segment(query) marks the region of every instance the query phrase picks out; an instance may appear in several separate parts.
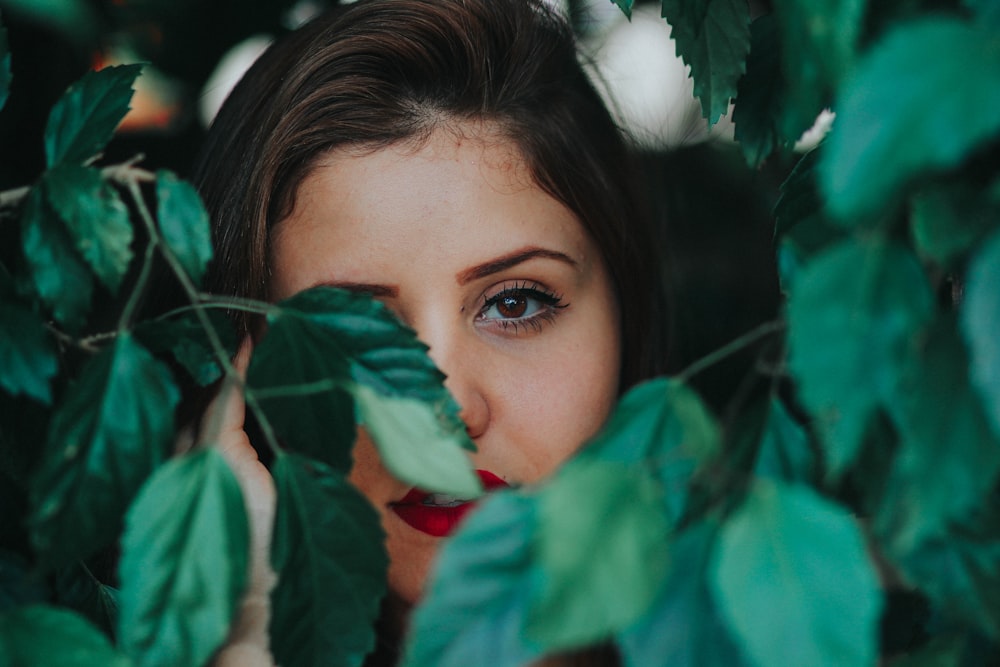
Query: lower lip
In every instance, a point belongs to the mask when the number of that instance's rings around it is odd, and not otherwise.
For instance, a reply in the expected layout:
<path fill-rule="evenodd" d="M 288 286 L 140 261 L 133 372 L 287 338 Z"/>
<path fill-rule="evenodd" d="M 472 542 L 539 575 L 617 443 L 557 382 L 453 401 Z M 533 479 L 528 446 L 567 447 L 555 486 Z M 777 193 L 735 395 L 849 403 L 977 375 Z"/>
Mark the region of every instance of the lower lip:
<path fill-rule="evenodd" d="M 416 530 L 435 537 L 443 537 L 452 533 L 466 514 L 476 506 L 476 500 L 452 506 L 423 505 L 423 501 L 429 494 L 414 488 L 407 496 L 397 503 L 390 504 L 390 509 L 407 524 Z M 486 490 L 509 486 L 503 480 L 488 471 L 476 470 Z"/>

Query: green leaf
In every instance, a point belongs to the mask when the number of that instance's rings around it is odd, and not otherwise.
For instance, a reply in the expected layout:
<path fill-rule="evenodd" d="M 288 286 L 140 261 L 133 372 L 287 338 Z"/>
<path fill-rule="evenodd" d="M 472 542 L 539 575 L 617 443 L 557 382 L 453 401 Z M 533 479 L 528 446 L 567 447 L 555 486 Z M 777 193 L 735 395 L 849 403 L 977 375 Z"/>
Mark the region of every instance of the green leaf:
<path fill-rule="evenodd" d="M 131 248 L 133 233 L 128 210 L 115 190 L 104 182 L 98 170 L 71 164 L 63 164 L 52 169 L 43 176 L 44 190 L 49 203 L 65 224 L 79 252 L 97 276 L 112 292 L 116 292 L 126 272 L 133 254 Z"/>
<path fill-rule="evenodd" d="M 776 150 L 786 144 L 779 130 L 778 122 L 785 104 L 785 87 L 781 70 L 781 49 L 776 18 L 772 15 L 765 15 L 753 21 L 750 27 L 750 50 L 746 62 L 746 74 L 739 80 L 733 117 L 735 137 L 748 163 L 753 167 L 758 167 Z"/>
<path fill-rule="evenodd" d="M 384 591 L 388 558 L 383 545 L 384 536 L 377 513 L 367 500 L 339 473 L 319 463 L 290 454 L 278 456 L 273 472 L 278 495 L 271 560 L 280 580 L 272 594 L 273 608 L 270 635 L 277 663 L 290 665 L 360 665 L 375 643 L 373 626 Z"/>
<path fill-rule="evenodd" d="M 882 603 L 880 583 L 867 554 L 866 546 L 859 524 L 851 515 L 804 487 L 779 485 L 761 481 L 754 485 L 744 504 L 728 519 L 721 531 L 710 578 L 714 596 L 725 620 L 751 658 L 759 665 L 872 665 L 877 661 L 879 621 Z"/>
<path fill-rule="evenodd" d="M 971 360 L 970 371 L 972 381 L 983 401 L 995 433 L 1000 434 L 1000 341 L 997 336 L 1000 326 L 1000 233 L 995 233 L 983 246 L 972 260 L 967 275 L 964 301 L 960 311 L 963 333 L 969 347 Z"/>
<path fill-rule="evenodd" d="M 28 195 L 21 221 L 23 250 L 29 267 L 33 284 L 43 302 L 50 308 L 55 319 L 72 329 L 78 329 L 83 323 L 89 309 L 93 288 L 93 277 L 78 252 L 63 223 L 47 203 L 41 187 L 34 187 Z"/>
<path fill-rule="evenodd" d="M 745 61 L 750 48 L 750 16 L 748 3 L 744 0 L 714 0 L 704 3 L 708 7 L 700 11 L 690 11 L 691 0 L 662 0 L 661 13 L 670 25 L 678 54 L 691 69 L 691 76 L 694 81 L 694 94 L 700 98 L 703 116 L 713 124 L 728 111 L 730 99 L 736 97 L 738 81 L 745 71 Z"/>
<path fill-rule="evenodd" d="M 650 611 L 637 623 L 619 636 L 618 646 L 626 667 L 741 667 L 748 664 L 722 620 L 708 585 L 708 567 L 718 531 L 714 522 L 704 522 L 688 528 L 676 538 L 671 548 L 671 571 Z"/>
<path fill-rule="evenodd" d="M 769 402 L 769 408 L 760 441 L 754 472 L 757 476 L 790 483 L 810 483 L 816 481 L 818 464 L 806 431 L 791 415 L 781 400 L 773 396 Z"/>
<path fill-rule="evenodd" d="M 950 321 L 945 321 L 934 328 L 925 349 L 914 359 L 898 396 L 888 406 L 901 438 L 878 521 L 879 533 L 890 536 L 896 550 L 907 552 L 926 538 L 944 534 L 948 523 L 961 518 L 980 505 L 995 484 L 1000 473 L 1000 439 L 993 434 L 980 399 L 968 382 L 969 362 L 967 354 Z"/>
<path fill-rule="evenodd" d="M 67 37 L 84 44 L 96 37 L 97 19 L 93 8 L 84 0 L 3 0 L 4 11 L 9 10 L 11 14 L 19 14 L 28 19 L 59 30 Z"/>
<path fill-rule="evenodd" d="M 165 457 L 173 436 L 173 410 L 180 397 L 166 366 L 156 360 L 126 332 L 84 368 L 80 378 L 67 392 L 53 419 L 49 433 L 46 454 L 41 467 L 31 480 L 33 512 L 31 518 L 32 541 L 44 560 L 56 565 L 84 558 L 116 538 L 125 510 L 140 485 Z"/>
<path fill-rule="evenodd" d="M 39 605 L 20 608 L 0 615 L 0 664 L 13 666 L 54 665 L 61 667 L 127 667 L 132 663 L 115 649 L 103 634 L 78 615 L 63 609 Z"/>
<path fill-rule="evenodd" d="M 789 366 L 798 385 L 801 399 L 817 420 L 817 426 L 824 442 L 830 471 L 836 477 L 856 458 L 872 415 L 883 402 L 895 399 L 900 376 L 910 357 L 912 341 L 933 313 L 933 295 L 919 263 L 906 248 L 890 242 L 846 240 L 821 254 L 798 275 L 789 302 Z"/>
<path fill-rule="evenodd" d="M 158 319 L 140 323 L 134 330 L 135 336 L 148 348 L 155 353 L 169 353 L 182 365 L 200 386 L 205 386 L 221 378 L 222 369 L 200 320 L 193 311 L 188 311 L 163 319 Z M 237 343 L 234 329 L 231 322 L 222 310 L 206 309 L 206 313 L 216 333 L 229 355 L 235 354 Z"/>
<path fill-rule="evenodd" d="M 536 501 L 516 492 L 498 492 L 489 496 L 463 523 L 457 533 L 446 541 L 438 555 L 426 595 L 411 617 L 403 667 L 467 667 L 471 665 L 489 665 L 493 667 L 521 667 L 540 657 L 542 652 L 527 639 L 526 621 L 529 598 L 536 576 L 531 547 L 536 528 Z"/>
<path fill-rule="evenodd" d="M 82 562 L 77 562 L 57 573 L 55 588 L 58 603 L 82 614 L 109 637 L 113 639 L 117 622 L 119 603 L 117 590 L 100 582 L 87 568 Z"/>
<path fill-rule="evenodd" d="M 842 224 L 851 225 L 893 209 L 906 185 L 923 174 L 955 167 L 1000 131 L 1000 116 L 994 112 L 1000 104 L 1000 43 L 993 30 L 944 16 L 937 16 L 901 25 L 875 44 L 858 64 L 855 76 L 846 82 L 837 105 L 837 118 L 829 136 L 820 169 L 820 183 L 831 212 Z"/>
<path fill-rule="evenodd" d="M 619 7 L 619 8 L 629 20 L 630 18 L 631 20 L 632 8 L 635 0 L 612 0 L 613 3 Z"/>
<path fill-rule="evenodd" d="M 67 89 L 50 113 L 45 132 L 45 149 L 47 164 L 51 167 L 63 162 L 76 163 L 85 161 L 104 149 L 118 125 L 128 111 L 133 92 L 132 85 L 141 72 L 142 65 L 120 65 L 89 72 Z"/>
<path fill-rule="evenodd" d="M 51 390 L 50 383 L 58 368 L 55 345 L 42 319 L 26 306 L 3 298 L 0 302 L 0 387 L 13 395 L 24 394 L 46 404 L 51 403 Z"/>
<path fill-rule="evenodd" d="M 671 524 L 663 510 L 662 490 L 646 466 L 633 466 L 585 459 L 571 462 L 539 491 L 539 529 L 534 539 L 538 565 L 542 571 L 541 585 L 532 600 L 528 615 L 529 636 L 546 649 L 560 649 L 584 646 L 607 638 L 629 626 L 647 611 L 668 571 Z"/>
<path fill-rule="evenodd" d="M 43 579 L 21 554 L 9 550 L 5 548 L 0 548 L 0 613 L 19 607 L 43 602 L 48 595 L 48 591 Z"/>
<path fill-rule="evenodd" d="M 988 233 L 1000 218 L 1000 202 L 970 183 L 957 183 L 930 188 L 919 192 L 911 199 L 910 223 L 914 242 L 919 252 L 939 264 L 948 265 L 958 256 L 970 249 Z"/>
<path fill-rule="evenodd" d="M 977 20 L 981 21 L 984 25 L 1000 26 L 1000 6 L 993 0 L 962 0 L 962 4 L 970 9 L 975 13 Z"/>
<path fill-rule="evenodd" d="M 121 584 L 118 636 L 121 647 L 141 667 L 204 664 L 225 639 L 248 577 L 249 528 L 239 484 L 220 453 L 209 448 L 175 459 L 162 466 L 143 487 L 127 515 L 119 572 Z"/>
<path fill-rule="evenodd" d="M 0 21 L 0 110 L 4 107 L 6 101 L 9 94 L 10 85 L 12 80 L 11 65 L 11 58 L 6 29 Z"/>
<path fill-rule="evenodd" d="M 196 190 L 188 183 L 182 181 L 169 171 L 157 171 L 156 179 L 159 226 L 165 242 L 195 284 L 200 284 L 206 267 L 213 255 L 209 217 Z"/>

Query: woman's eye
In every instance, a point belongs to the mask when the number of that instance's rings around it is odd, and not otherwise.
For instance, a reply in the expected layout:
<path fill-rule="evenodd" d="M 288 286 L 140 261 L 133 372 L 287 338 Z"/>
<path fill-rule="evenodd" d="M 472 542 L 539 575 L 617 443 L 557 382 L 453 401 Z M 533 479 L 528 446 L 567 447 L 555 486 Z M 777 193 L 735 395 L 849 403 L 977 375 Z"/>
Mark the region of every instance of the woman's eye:
<path fill-rule="evenodd" d="M 538 329 L 543 322 L 552 318 L 558 310 L 565 307 L 561 297 L 537 285 L 531 284 L 520 284 L 506 287 L 491 296 L 487 297 L 479 315 L 480 320 L 496 323 L 504 328 L 526 324 Z"/>
<path fill-rule="evenodd" d="M 523 293 L 502 293 L 491 299 L 492 303 L 483 313 L 484 317 L 497 317 L 507 319 L 516 319 L 535 314 L 542 307 L 538 300 Z"/>

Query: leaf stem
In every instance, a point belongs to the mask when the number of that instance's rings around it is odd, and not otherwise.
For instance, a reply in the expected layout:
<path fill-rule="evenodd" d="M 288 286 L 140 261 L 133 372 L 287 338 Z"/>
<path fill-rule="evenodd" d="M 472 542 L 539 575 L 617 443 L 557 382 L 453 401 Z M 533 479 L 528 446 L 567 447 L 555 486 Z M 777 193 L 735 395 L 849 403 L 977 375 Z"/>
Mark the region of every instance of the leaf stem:
<path fill-rule="evenodd" d="M 785 320 L 773 320 L 761 324 L 721 347 L 693 362 L 677 375 L 677 379 L 686 383 L 694 376 L 754 343 L 758 340 L 767 336 L 784 330 L 787 326 Z"/>

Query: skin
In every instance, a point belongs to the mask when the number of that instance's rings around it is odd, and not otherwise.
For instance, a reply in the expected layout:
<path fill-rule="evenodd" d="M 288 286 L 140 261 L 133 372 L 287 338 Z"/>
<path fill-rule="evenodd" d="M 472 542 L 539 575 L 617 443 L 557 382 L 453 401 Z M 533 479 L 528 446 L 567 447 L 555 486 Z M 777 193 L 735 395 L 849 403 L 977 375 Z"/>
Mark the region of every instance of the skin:
<path fill-rule="evenodd" d="M 512 485 L 536 482 L 550 473 L 603 425 L 617 398 L 621 343 L 617 300 L 600 252 L 572 212 L 533 183 L 527 165 L 514 144 L 486 125 L 457 124 L 435 130 L 427 140 L 373 151 L 337 151 L 324 157 L 299 186 L 292 214 L 277 225 L 273 239 L 273 298 L 280 299 L 322 283 L 370 292 L 389 306 L 429 347 L 430 356 L 447 376 L 446 385 L 462 408 L 461 416 L 478 451 L 471 456 L 475 468 L 489 470 Z M 411 489 L 387 473 L 370 438 L 360 429 L 351 480 L 381 513 L 390 558 L 389 589 L 407 605 L 418 600 L 440 540 L 411 528 L 388 508 Z M 503 291 L 514 300 L 484 309 L 487 300 Z M 546 303 L 524 289 L 536 289 L 559 304 Z"/>

